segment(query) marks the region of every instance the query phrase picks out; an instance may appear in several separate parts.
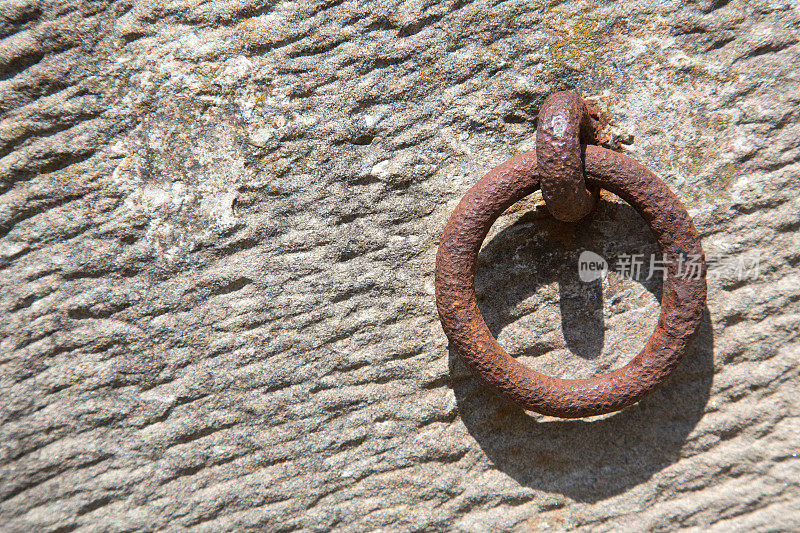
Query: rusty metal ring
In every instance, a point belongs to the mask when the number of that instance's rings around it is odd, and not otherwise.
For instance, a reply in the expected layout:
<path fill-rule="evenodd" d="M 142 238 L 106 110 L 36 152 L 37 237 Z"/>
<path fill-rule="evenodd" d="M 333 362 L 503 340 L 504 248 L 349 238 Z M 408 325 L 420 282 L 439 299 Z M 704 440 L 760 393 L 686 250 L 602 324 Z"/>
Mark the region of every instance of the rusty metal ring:
<path fill-rule="evenodd" d="M 468 191 L 457 206 L 444 230 L 437 254 L 435 281 L 437 307 L 444 331 L 456 353 L 480 380 L 526 409 L 563 418 L 576 418 L 613 412 L 635 403 L 660 386 L 677 366 L 687 351 L 703 317 L 706 299 L 706 269 L 704 256 L 698 235 L 684 206 L 664 183 L 639 163 L 612 151 L 590 145 L 585 150 L 585 171 L 588 185 L 601 187 L 617 195 L 635 208 L 648 224 L 667 260 L 659 320 L 655 329 L 642 351 L 624 367 L 604 375 L 587 379 L 564 379 L 546 376 L 523 365 L 507 354 L 491 334 L 479 311 L 474 289 L 475 265 L 481 245 L 494 221 L 512 204 L 539 188 L 536 153 L 529 152 L 518 155 L 490 171 Z M 695 276 L 681 275 L 681 262 L 692 256 L 700 264 Z"/>
<path fill-rule="evenodd" d="M 567 222 L 577 221 L 590 213 L 597 201 L 599 190 L 587 188 L 584 176 L 583 148 L 594 141 L 592 123 L 586 103 L 577 94 L 567 91 L 555 93 L 547 97 L 541 107 L 538 116 L 536 149 L 537 167 L 542 195 L 549 211 L 556 219 Z"/>

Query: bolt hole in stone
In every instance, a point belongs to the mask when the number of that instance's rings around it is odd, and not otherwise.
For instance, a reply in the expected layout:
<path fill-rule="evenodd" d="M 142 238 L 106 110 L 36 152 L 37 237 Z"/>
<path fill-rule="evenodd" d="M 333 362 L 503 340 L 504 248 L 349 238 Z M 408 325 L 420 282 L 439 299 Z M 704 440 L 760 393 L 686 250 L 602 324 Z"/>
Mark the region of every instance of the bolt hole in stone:
<path fill-rule="evenodd" d="M 481 250 L 476 267 L 476 293 L 480 310 L 492 333 L 512 356 L 539 372 L 566 378 L 579 378 L 602 374 L 624 365 L 639 353 L 656 325 L 660 309 L 662 275 L 654 274 L 650 280 L 623 280 L 613 273 L 615 260 L 626 255 L 660 253 L 650 230 L 635 210 L 615 196 L 602 190 L 598 206 L 587 218 L 575 224 L 560 223 L 548 213 L 538 192 L 515 204 L 494 224 Z M 663 386 L 636 404 L 615 413 L 585 419 L 563 420 L 528 412 L 481 384 L 468 370 L 453 351 L 448 352 L 451 380 L 461 420 L 494 466 L 523 485 L 565 495 L 579 501 L 596 502 L 630 489 L 701 445 L 687 439 L 705 411 L 713 379 L 713 334 L 707 308 L 705 318 L 688 354 Z M 580 280 L 577 261 L 582 250 L 590 250 L 605 258 L 612 272 L 605 286 L 598 280 L 586 284 Z M 649 263 L 643 270 L 643 278 L 648 276 Z"/>

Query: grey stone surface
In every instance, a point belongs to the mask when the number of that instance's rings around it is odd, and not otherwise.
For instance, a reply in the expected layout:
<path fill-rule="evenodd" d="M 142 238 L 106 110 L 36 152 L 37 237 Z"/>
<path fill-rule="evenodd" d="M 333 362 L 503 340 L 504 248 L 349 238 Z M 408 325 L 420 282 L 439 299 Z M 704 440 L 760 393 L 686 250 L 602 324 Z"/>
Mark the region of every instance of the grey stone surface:
<path fill-rule="evenodd" d="M 674 2 L 396 1 L 2 0 L 0 10 L 0 522 L 1 531 L 542 531 L 800 531 L 800 409 L 797 404 L 800 367 L 800 142 L 800 9 L 789 0 Z M 706 322 L 693 350 L 665 387 L 632 408 L 597 419 L 563 421 L 526 413 L 481 388 L 447 348 L 432 298 L 437 238 L 458 199 L 480 176 L 515 153 L 533 148 L 537 107 L 548 93 L 575 88 L 613 114 L 610 137 L 666 181 L 693 214 L 712 266 Z M 586 248 L 610 258 L 655 251 L 655 244 L 635 211 L 608 194 L 591 218 L 571 227 L 549 218 L 538 194 L 518 203 L 496 223 L 483 251 L 476 280 L 483 314 L 510 353 L 545 373 L 588 377 L 622 365 L 642 347 L 657 319 L 660 282 L 627 280 L 613 272 L 605 284 L 578 281 L 575 257 Z M 759 270 L 735 271 L 739 261 L 756 258 Z"/>

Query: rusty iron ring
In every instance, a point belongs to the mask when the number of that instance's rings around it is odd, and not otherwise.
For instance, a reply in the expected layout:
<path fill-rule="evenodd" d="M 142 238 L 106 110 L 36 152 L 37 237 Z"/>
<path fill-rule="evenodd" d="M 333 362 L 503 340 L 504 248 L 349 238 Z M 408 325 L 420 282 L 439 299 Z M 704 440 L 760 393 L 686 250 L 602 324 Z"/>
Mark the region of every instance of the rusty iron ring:
<path fill-rule="evenodd" d="M 589 111 L 585 102 L 576 94 L 567 90 L 549 95 L 541 106 L 538 117 L 536 149 L 537 165 L 537 173 L 540 177 L 540 186 L 547 208 L 556 219 L 567 222 L 574 222 L 589 214 L 596 204 L 599 193 L 599 188 L 588 189 L 584 176 L 583 150 L 586 144 L 594 144 L 595 138 Z"/>
<path fill-rule="evenodd" d="M 639 163 L 613 151 L 590 145 L 585 149 L 585 171 L 588 185 L 601 187 L 615 194 L 633 206 L 649 225 L 667 261 L 667 270 L 664 276 L 660 315 L 656 328 L 641 352 L 624 367 L 601 376 L 585 379 L 564 379 L 546 376 L 519 363 L 502 348 L 490 332 L 479 310 L 474 290 L 475 266 L 481 245 L 494 221 L 511 205 L 539 188 L 536 154 L 530 151 L 516 156 L 490 171 L 467 192 L 454 211 L 444 230 L 437 256 L 435 279 L 437 307 L 444 331 L 455 351 L 478 378 L 525 409 L 563 418 L 577 418 L 613 412 L 635 403 L 660 386 L 677 366 L 687 351 L 703 317 L 706 299 L 706 269 L 704 256 L 697 232 L 684 206 L 664 183 Z M 691 257 L 700 263 L 696 277 L 681 275 L 681 262 Z"/>

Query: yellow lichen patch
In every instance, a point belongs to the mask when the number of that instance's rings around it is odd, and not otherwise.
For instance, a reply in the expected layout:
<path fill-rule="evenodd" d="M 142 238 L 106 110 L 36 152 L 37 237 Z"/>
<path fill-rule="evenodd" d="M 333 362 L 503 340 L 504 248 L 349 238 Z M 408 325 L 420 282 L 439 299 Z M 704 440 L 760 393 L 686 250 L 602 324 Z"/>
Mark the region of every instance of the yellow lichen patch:
<path fill-rule="evenodd" d="M 76 183 L 86 181 L 92 177 L 91 175 L 87 175 L 86 167 L 81 164 L 77 164 L 49 173 L 41 174 L 42 179 L 56 181 L 63 183 Z"/>
<path fill-rule="evenodd" d="M 204 89 L 208 88 L 216 77 L 223 71 L 223 65 L 198 65 L 189 72 L 199 79 L 202 84 Z"/>
<path fill-rule="evenodd" d="M 712 128 L 717 131 L 723 131 L 727 129 L 732 121 L 732 117 L 730 115 L 721 113 L 717 113 L 712 116 L 709 121 Z"/>
<path fill-rule="evenodd" d="M 248 45 L 252 46 L 261 45 L 269 42 L 271 38 L 271 28 L 268 27 L 256 18 L 249 18 L 240 23 L 237 29 L 240 36 Z"/>
<path fill-rule="evenodd" d="M 725 187 L 729 186 L 733 180 L 737 175 L 737 170 L 736 166 L 732 163 L 727 163 L 720 168 L 715 175 L 715 179 L 721 183 Z"/>
<path fill-rule="evenodd" d="M 549 52 L 552 59 L 559 64 L 575 69 L 583 69 L 594 66 L 602 55 L 602 49 L 607 40 L 606 36 L 597 31 L 597 21 L 589 16 L 596 6 L 592 3 L 571 11 L 559 10 L 554 18 L 546 22 L 546 25 L 554 35 L 557 40 L 549 46 Z"/>
<path fill-rule="evenodd" d="M 288 150 L 282 148 L 266 154 L 262 157 L 251 162 L 247 165 L 257 174 L 265 173 L 274 177 L 278 177 L 286 173 L 294 162 L 298 159 L 297 155 L 293 158 Z"/>
<path fill-rule="evenodd" d="M 266 105 L 268 101 L 268 97 L 267 93 L 263 92 L 257 93 L 254 103 L 254 108 L 257 107 L 262 107 Z"/>
<path fill-rule="evenodd" d="M 476 3 L 469 6 L 462 10 L 458 17 L 461 23 L 465 25 L 469 25 L 476 21 L 477 17 L 481 14 L 483 5 L 479 5 L 476 1 Z"/>
<path fill-rule="evenodd" d="M 424 66 L 420 69 L 419 73 L 421 82 L 427 84 L 434 84 L 439 82 L 442 78 L 443 74 L 441 68 L 437 64 L 433 63 Z"/>
<path fill-rule="evenodd" d="M 696 142 L 691 145 L 687 152 L 688 160 L 684 167 L 688 174 L 694 176 L 701 174 L 708 166 L 708 165 L 719 157 L 719 153 L 703 145 L 698 137 L 696 137 Z"/>
<path fill-rule="evenodd" d="M 739 81 L 740 77 L 740 70 L 732 68 L 728 68 L 718 73 L 714 73 L 713 76 L 714 81 L 721 83 L 726 83 Z"/>
<path fill-rule="evenodd" d="M 719 198 L 706 189 L 700 189 L 698 194 L 694 195 L 694 199 L 699 204 L 705 204 L 716 205 Z"/>
<path fill-rule="evenodd" d="M 239 24 L 238 29 L 240 32 L 244 32 L 257 31 L 260 27 L 256 18 L 251 17 L 246 19 Z"/>

